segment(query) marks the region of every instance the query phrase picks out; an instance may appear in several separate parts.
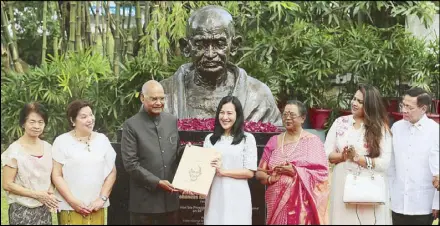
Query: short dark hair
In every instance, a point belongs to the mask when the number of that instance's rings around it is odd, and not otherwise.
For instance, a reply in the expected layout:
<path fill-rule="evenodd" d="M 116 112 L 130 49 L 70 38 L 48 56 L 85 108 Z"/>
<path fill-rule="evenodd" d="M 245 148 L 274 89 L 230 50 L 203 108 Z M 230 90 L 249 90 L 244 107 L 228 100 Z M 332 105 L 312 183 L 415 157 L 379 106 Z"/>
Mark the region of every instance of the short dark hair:
<path fill-rule="evenodd" d="M 306 116 L 307 112 L 307 110 L 305 106 L 301 101 L 295 100 L 288 100 L 285 105 L 284 107 L 285 109 L 285 106 L 290 105 L 294 105 L 298 107 L 298 112 L 300 117 Z M 284 109 L 283 110 L 284 112 Z"/>
<path fill-rule="evenodd" d="M 91 104 L 88 102 L 84 100 L 74 100 L 68 105 L 67 110 L 67 117 L 70 128 L 74 128 L 74 127 L 71 121 L 75 121 L 76 118 L 80 110 L 85 107 L 89 107 L 92 108 Z"/>
<path fill-rule="evenodd" d="M 432 102 L 432 98 L 430 94 L 425 90 L 419 87 L 413 87 L 411 88 L 405 92 L 405 95 L 407 95 L 411 97 L 417 97 L 417 104 L 420 108 L 421 107 L 424 105 L 426 105 L 429 110 L 429 108 Z"/>
<path fill-rule="evenodd" d="M 214 145 L 220 138 L 223 134 L 224 130 L 220 123 L 219 116 L 221 109 L 224 104 L 231 103 L 235 106 L 236 116 L 236 120 L 231 130 L 231 134 L 233 137 L 232 145 L 238 144 L 245 138 L 243 126 L 244 124 L 244 118 L 243 109 L 241 104 L 238 98 L 234 96 L 226 96 L 221 99 L 221 100 L 217 108 L 215 119 L 214 133 L 213 134 L 210 138 L 211 143 Z"/>
<path fill-rule="evenodd" d="M 43 119 L 46 125 L 47 123 L 48 125 L 48 112 L 44 105 L 38 102 L 32 102 L 30 103 L 26 103 L 22 109 L 19 116 L 19 122 L 20 126 L 23 126 L 25 124 L 28 117 L 30 113 L 34 112 L 40 115 Z"/>

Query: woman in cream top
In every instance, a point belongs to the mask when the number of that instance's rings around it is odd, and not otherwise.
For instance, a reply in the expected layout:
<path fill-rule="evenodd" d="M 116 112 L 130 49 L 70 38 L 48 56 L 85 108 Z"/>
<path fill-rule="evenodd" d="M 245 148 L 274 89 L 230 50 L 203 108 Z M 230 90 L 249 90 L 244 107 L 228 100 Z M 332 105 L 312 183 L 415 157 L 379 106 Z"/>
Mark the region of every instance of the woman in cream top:
<path fill-rule="evenodd" d="M 330 225 L 343 225 L 347 224 L 356 225 L 363 225 L 368 224 L 373 225 L 391 225 L 391 215 L 386 173 L 390 162 L 392 151 L 392 139 L 388 123 L 388 116 L 383 105 L 381 97 L 378 90 L 374 87 L 369 85 L 361 85 L 351 101 L 353 115 L 343 116 L 335 120 L 328 133 L 324 146 L 330 162 L 335 164 L 331 176 L 330 213 Z M 383 189 L 386 199 L 384 205 L 367 205 L 348 203 L 344 203 L 343 199 L 345 182 L 347 174 L 359 171 L 363 174 L 368 174 L 367 164 L 371 159 L 372 165 L 372 170 L 374 174 L 383 176 L 385 180 L 385 186 Z M 355 153 L 351 154 L 345 148 L 350 146 L 354 147 Z"/>
<path fill-rule="evenodd" d="M 51 184 L 52 159 L 51 152 L 51 145 L 45 141 L 41 140 L 39 137 L 43 132 L 48 119 L 47 112 L 45 108 L 39 103 L 31 103 L 25 105 L 20 114 L 20 124 L 24 130 L 24 135 L 10 145 L 7 149 L 1 156 L 3 172 L 3 189 L 6 191 L 9 208 L 8 212 L 10 225 L 43 225 L 52 224 L 52 220 L 50 210 L 54 210 L 59 206 L 56 197 L 52 194 L 53 188 Z"/>
<path fill-rule="evenodd" d="M 112 187 L 116 178 L 115 162 L 116 154 L 108 138 L 103 133 L 93 132 L 94 120 L 94 116 L 90 107 L 90 104 L 84 101 L 78 100 L 72 102 L 68 108 L 68 116 L 73 130 L 57 137 L 53 143 L 52 154 L 54 165 L 52 176 L 53 182 L 57 189 L 55 194 L 61 199 L 59 207 L 60 212 L 58 216 L 59 224 L 63 225 L 68 224 L 104 224 L 104 213 L 103 209 L 109 206 L 108 198 Z"/>

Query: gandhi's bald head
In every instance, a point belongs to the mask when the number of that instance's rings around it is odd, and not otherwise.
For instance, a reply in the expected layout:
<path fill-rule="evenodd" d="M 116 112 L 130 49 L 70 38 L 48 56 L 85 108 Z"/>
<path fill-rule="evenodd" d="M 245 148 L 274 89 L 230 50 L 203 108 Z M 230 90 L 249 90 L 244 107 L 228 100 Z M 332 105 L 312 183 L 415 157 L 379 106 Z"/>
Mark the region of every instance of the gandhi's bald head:
<path fill-rule="evenodd" d="M 208 30 L 217 29 L 221 28 L 224 29 L 228 36 L 231 37 L 235 36 L 234 22 L 232 16 L 228 11 L 223 8 L 218 6 L 210 5 L 211 6 L 206 6 L 199 9 L 193 12 L 188 20 L 187 33 L 187 37 L 191 37 L 195 31 L 199 30 Z"/>
<path fill-rule="evenodd" d="M 222 7 L 216 6 L 205 6 L 193 12 L 188 20 L 186 37 L 179 40 L 180 46 L 184 55 L 187 57 L 191 57 L 197 71 L 198 71 L 197 75 L 214 84 L 220 76 L 226 76 L 226 69 L 228 60 L 230 55 L 235 55 L 241 42 L 242 38 L 235 35 L 234 24 L 232 15 Z"/>
<path fill-rule="evenodd" d="M 154 80 L 149 80 L 142 86 L 142 90 L 141 101 L 143 104 L 144 108 L 149 114 L 153 115 L 157 115 L 161 113 L 163 109 L 164 105 L 165 97 L 164 90 L 161 84 L 158 82 Z"/>

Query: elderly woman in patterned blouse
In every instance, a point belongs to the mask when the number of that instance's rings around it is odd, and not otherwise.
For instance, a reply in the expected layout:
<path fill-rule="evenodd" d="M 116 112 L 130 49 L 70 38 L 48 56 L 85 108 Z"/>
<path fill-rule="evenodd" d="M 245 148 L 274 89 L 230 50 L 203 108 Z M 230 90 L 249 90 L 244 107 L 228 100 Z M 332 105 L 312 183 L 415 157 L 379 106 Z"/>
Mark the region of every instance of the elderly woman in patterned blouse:
<path fill-rule="evenodd" d="M 43 132 L 48 120 L 48 115 L 44 106 L 38 103 L 29 103 L 24 106 L 20 113 L 19 123 L 24 130 L 24 135 L 10 145 L 6 151 L 1 156 L 3 171 L 3 188 L 6 192 L 9 206 L 9 225 L 48 225 L 52 224 L 52 220 L 50 210 L 55 210 L 58 206 L 58 201 L 53 194 L 53 188 L 51 184 L 52 159 L 51 152 L 51 145 L 47 142 L 39 138 Z"/>

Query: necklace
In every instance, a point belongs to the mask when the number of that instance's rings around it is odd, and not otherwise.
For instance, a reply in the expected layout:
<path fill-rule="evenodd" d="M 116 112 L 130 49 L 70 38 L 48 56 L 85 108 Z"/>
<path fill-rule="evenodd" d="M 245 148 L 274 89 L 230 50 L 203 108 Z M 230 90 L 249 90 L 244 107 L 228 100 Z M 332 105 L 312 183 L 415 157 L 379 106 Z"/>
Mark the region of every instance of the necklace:
<path fill-rule="evenodd" d="M 87 147 L 87 151 L 89 152 L 91 151 L 90 148 L 90 142 L 92 133 L 91 132 L 89 136 L 88 136 L 86 141 L 85 142 L 86 143 Z M 85 141 L 81 140 L 78 136 L 77 138 L 76 130 L 72 130 L 74 131 L 74 137 L 81 143 L 82 143 Z"/>
<path fill-rule="evenodd" d="M 282 140 L 281 148 L 282 154 L 285 156 L 283 157 L 287 157 L 284 151 L 284 144 L 285 136 L 287 132 L 284 132 Z M 302 133 L 304 130 L 305 129 L 301 129 L 301 130 L 298 140 L 293 149 L 294 152 L 296 149 L 296 148 L 300 142 L 302 134 Z"/>

